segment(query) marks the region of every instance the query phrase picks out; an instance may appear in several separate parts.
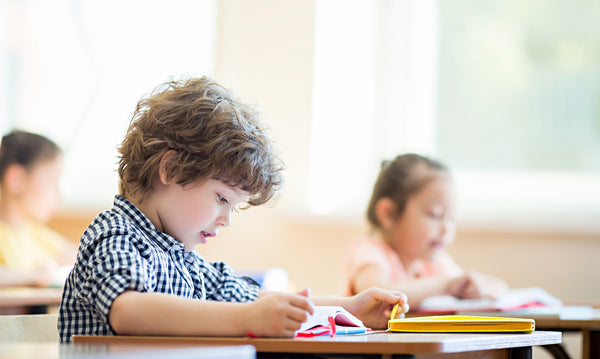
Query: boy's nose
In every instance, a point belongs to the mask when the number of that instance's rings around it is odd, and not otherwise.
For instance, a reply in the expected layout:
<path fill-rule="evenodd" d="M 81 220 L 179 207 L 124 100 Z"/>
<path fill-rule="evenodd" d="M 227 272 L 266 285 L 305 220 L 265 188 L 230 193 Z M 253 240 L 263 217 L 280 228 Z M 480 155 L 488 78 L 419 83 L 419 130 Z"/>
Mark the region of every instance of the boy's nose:
<path fill-rule="evenodd" d="M 228 227 L 231 221 L 231 211 L 225 211 L 218 219 L 217 221 L 219 225 L 220 225 L 223 227 Z"/>

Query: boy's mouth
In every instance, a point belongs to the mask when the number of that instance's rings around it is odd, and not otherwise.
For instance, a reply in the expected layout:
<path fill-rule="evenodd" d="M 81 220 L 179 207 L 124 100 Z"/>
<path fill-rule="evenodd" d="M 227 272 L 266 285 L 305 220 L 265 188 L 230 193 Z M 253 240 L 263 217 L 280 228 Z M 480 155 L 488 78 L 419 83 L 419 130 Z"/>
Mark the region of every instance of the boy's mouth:
<path fill-rule="evenodd" d="M 216 236 L 216 234 L 214 233 L 210 233 L 205 231 L 201 231 L 200 236 L 200 241 L 202 244 L 206 244 L 208 238 Z"/>

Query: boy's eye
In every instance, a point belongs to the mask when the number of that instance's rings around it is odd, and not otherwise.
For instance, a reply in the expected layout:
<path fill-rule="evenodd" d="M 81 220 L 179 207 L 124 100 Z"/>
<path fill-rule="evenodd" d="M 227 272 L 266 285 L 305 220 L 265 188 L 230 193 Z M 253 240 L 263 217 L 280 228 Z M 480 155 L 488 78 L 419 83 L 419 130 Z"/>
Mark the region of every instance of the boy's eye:
<path fill-rule="evenodd" d="M 218 194 L 218 198 L 219 202 L 228 203 L 228 200 L 222 196 Z"/>

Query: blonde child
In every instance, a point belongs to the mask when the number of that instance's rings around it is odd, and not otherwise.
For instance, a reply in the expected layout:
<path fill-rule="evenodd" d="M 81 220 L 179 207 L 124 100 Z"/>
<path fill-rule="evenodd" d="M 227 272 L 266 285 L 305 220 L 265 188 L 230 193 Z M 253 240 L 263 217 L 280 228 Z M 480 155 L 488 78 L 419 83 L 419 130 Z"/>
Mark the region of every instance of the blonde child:
<path fill-rule="evenodd" d="M 206 262 L 194 249 L 198 244 L 205 243 L 230 224 L 230 214 L 235 208 L 259 205 L 268 201 L 280 185 L 282 164 L 274 154 L 265 131 L 258 123 L 258 115 L 254 110 L 233 98 L 230 92 L 206 77 L 167 83 L 139 102 L 119 151 L 120 194 L 115 197 L 113 208 L 98 215 L 82 236 L 76 264 L 67 281 L 59 313 L 58 329 L 62 342 L 69 342 L 74 334 L 183 335 L 291 337 L 313 310 L 313 304 L 342 306 L 373 328 L 384 328 L 394 304 L 406 302 L 403 293 L 372 288 L 352 297 L 309 298 L 306 290 L 300 293 L 262 292 L 257 284 L 236 275 L 225 262 Z"/>
<path fill-rule="evenodd" d="M 58 186 L 62 168 L 62 152 L 56 144 L 44 136 L 19 130 L 15 130 L 3 136 L 0 148 L 0 286 L 44 286 L 50 283 L 55 269 L 60 265 L 72 264 L 75 259 L 76 246 L 43 224 L 48 221 L 58 206 L 60 198 Z"/>
<path fill-rule="evenodd" d="M 457 265 L 445 250 L 453 241 L 455 236 L 454 199 L 453 185 L 448 170 L 437 161 L 415 154 L 404 154 L 384 163 L 374 187 L 367 211 L 367 217 L 375 236 L 355 243 L 351 248 L 346 259 L 347 294 L 351 295 L 372 286 L 401 291 L 407 294 L 410 307 L 416 309 L 424 298 L 435 295 L 450 295 L 461 298 L 496 297 L 506 290 L 507 286 L 502 280 L 472 271 L 466 272 Z"/>

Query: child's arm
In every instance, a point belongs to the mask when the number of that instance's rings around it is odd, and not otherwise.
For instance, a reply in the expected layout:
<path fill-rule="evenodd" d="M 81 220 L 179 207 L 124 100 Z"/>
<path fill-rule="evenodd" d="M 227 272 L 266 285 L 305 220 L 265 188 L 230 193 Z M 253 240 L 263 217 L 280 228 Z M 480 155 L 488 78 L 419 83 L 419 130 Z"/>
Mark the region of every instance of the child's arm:
<path fill-rule="evenodd" d="M 476 298 L 487 297 L 496 298 L 509 288 L 505 282 L 498 278 L 471 271 L 462 274 L 458 276 L 438 276 L 416 279 L 412 279 L 400 282 L 386 281 L 384 272 L 379 266 L 372 264 L 365 267 L 358 272 L 353 281 L 354 290 L 358 292 L 367 288 L 374 286 L 402 291 L 407 295 L 409 306 L 416 309 L 425 298 L 436 295 L 450 295 L 460 298 Z"/>
<path fill-rule="evenodd" d="M 375 264 L 371 264 L 364 267 L 355 274 L 353 281 L 353 288 L 355 292 L 360 292 L 373 286 L 404 292 L 408 298 L 408 303 L 411 308 L 417 308 L 423 299 L 435 295 L 453 295 L 449 289 L 459 286 L 458 282 L 462 282 L 461 277 L 452 277 L 440 276 L 418 279 L 413 279 L 401 282 L 397 282 L 386 280 L 385 271 L 379 266 Z"/>
<path fill-rule="evenodd" d="M 264 337 L 292 337 L 294 333 L 313 311 L 312 303 L 306 298 L 297 294 L 275 293 L 250 303 L 234 303 L 196 300 L 158 293 L 142 293 L 130 290 L 122 293 L 113 301 L 108 318 L 113 329 L 119 334 L 134 335 L 240 336 L 251 334 Z"/>

